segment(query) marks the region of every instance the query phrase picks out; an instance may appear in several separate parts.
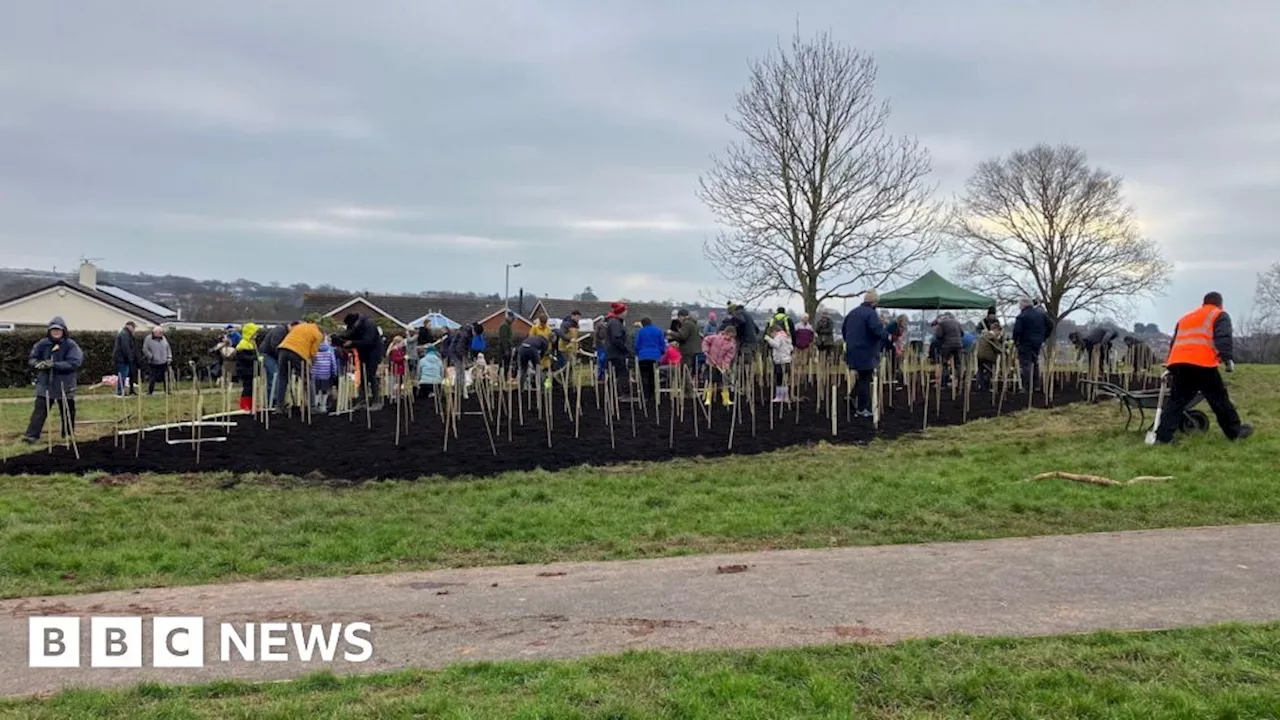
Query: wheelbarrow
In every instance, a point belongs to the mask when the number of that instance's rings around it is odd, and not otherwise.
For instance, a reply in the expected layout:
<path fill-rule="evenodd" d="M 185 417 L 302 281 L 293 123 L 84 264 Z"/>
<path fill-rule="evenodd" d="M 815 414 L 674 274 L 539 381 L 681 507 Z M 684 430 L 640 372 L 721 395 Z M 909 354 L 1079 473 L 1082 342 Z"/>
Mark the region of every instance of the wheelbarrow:
<path fill-rule="evenodd" d="M 1139 432 L 1154 430 L 1155 412 L 1160 402 L 1160 389 L 1131 391 L 1113 383 L 1097 380 L 1081 380 L 1080 385 L 1093 385 L 1097 391 L 1097 397 L 1107 397 L 1117 399 L 1126 413 L 1125 430 L 1129 429 L 1134 420 L 1134 415 L 1136 410 Z M 1178 429 L 1185 433 L 1206 432 L 1210 425 L 1209 416 L 1204 412 L 1196 408 L 1204 399 L 1202 394 L 1197 393 L 1183 411 Z M 1151 426 L 1147 424 L 1146 410 L 1152 410 Z"/>

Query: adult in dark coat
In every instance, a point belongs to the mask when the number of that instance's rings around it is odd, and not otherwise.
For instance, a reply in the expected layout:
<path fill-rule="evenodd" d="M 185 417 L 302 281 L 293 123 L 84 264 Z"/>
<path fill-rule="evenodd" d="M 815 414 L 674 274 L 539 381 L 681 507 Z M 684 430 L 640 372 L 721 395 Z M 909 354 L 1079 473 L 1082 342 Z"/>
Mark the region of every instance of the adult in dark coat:
<path fill-rule="evenodd" d="M 35 405 L 23 440 L 31 445 L 38 442 L 47 419 L 49 407 L 58 406 L 61 421 L 62 437 L 73 434 L 75 419 L 75 395 L 78 373 L 83 363 L 83 353 L 77 343 L 70 337 L 64 319 L 55 316 L 50 322 L 46 337 L 34 344 L 29 354 L 28 366 L 36 372 L 35 393 Z"/>
<path fill-rule="evenodd" d="M 1091 368 L 1096 356 L 1100 371 L 1105 372 L 1109 364 L 1111 347 L 1113 343 L 1118 337 L 1118 333 L 1112 328 L 1099 325 L 1083 336 L 1077 332 L 1072 332 L 1068 337 L 1074 346 L 1085 353 Z"/>
<path fill-rule="evenodd" d="M 857 375 L 854 389 L 856 408 L 859 417 L 871 417 L 871 382 L 876 370 L 886 338 L 885 329 L 876 310 L 879 295 L 874 289 L 864 295 L 864 302 L 846 316 L 842 328 L 842 334 L 846 347 L 846 363 Z"/>
<path fill-rule="evenodd" d="M 760 335 L 758 326 L 753 318 L 744 306 L 733 303 L 729 303 L 728 308 L 728 314 L 721 325 L 721 329 L 728 326 L 734 327 L 736 332 L 738 355 L 745 356 L 760 349 Z"/>
<path fill-rule="evenodd" d="M 136 388 L 132 384 L 133 369 L 137 366 L 134 341 L 135 323 L 129 320 L 116 337 L 113 344 L 112 363 L 117 372 L 117 384 L 115 394 L 119 396 L 126 393 L 126 386 L 129 386 L 129 392 L 136 393 Z"/>
<path fill-rule="evenodd" d="M 943 367 L 943 386 L 949 386 L 953 367 L 958 370 L 962 361 L 962 355 L 964 343 L 964 333 L 962 327 L 952 314 L 948 313 L 938 318 L 938 322 L 934 327 L 934 343 L 938 345 L 937 356 L 937 362 Z"/>
<path fill-rule="evenodd" d="M 358 313 L 348 313 L 344 318 L 345 332 L 342 337 L 343 347 L 355 350 L 358 354 L 361 366 L 360 371 L 362 382 L 368 389 L 368 396 L 364 395 L 365 387 L 358 389 L 365 401 L 371 405 L 370 409 L 381 409 L 381 404 L 379 400 L 377 369 L 382 358 L 382 338 L 376 323 L 368 316 Z"/>
<path fill-rule="evenodd" d="M 815 327 L 816 345 L 820 353 L 826 354 L 831 353 L 835 350 L 834 331 L 834 323 L 829 313 L 822 312 Z"/>
<path fill-rule="evenodd" d="M 689 369 L 693 377 L 696 377 L 701 365 L 700 357 L 702 353 L 702 333 L 698 321 L 693 318 L 688 310 L 682 308 L 677 311 L 678 327 L 673 331 L 667 333 L 668 339 L 677 342 L 682 358 L 682 364 Z"/>
<path fill-rule="evenodd" d="M 611 311 L 606 317 L 605 326 L 605 349 L 607 362 L 613 369 L 617 384 L 617 390 L 620 399 L 630 399 L 629 372 L 629 360 L 632 355 L 632 350 L 628 340 L 625 322 L 627 307 L 625 303 L 616 302 L 611 304 Z"/>
<path fill-rule="evenodd" d="M 1053 331 L 1054 323 L 1044 310 L 1033 304 L 1030 298 L 1023 297 L 1019 302 L 1021 310 L 1014 324 L 1012 335 L 1021 368 L 1023 389 L 1029 391 L 1034 389 L 1036 380 L 1039 376 L 1039 359 L 1041 350 Z"/>

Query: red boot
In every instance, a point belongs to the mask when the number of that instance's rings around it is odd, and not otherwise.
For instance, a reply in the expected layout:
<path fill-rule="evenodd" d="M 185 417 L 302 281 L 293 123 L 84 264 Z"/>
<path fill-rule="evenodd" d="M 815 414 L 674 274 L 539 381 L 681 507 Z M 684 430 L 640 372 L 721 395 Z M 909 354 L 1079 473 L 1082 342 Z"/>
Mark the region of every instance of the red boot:
<path fill-rule="evenodd" d="M 253 406 L 253 399 L 250 397 L 242 397 L 239 398 L 239 408 L 241 411 L 252 412 Z"/>

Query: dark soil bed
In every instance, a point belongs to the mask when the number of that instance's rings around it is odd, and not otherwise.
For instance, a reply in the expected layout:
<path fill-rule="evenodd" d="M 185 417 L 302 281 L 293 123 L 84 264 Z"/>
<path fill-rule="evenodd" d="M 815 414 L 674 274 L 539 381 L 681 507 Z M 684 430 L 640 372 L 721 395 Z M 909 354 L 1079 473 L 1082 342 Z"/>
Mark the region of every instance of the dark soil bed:
<path fill-rule="evenodd" d="M 684 424 L 676 422 L 672 446 L 669 405 L 664 404 L 659 423 L 635 406 L 634 436 L 629 406 L 623 404 L 622 419 L 613 425 L 613 448 L 609 427 L 590 390 L 584 392 L 579 437 L 575 439 L 573 422 L 563 409 L 563 396 L 558 397 L 550 449 L 545 424 L 526 409 L 524 423 L 494 434 L 497 455 L 493 454 L 481 415 L 474 411 L 461 417 L 456 438 L 450 436 L 448 450 L 444 450 L 443 424 L 430 400 L 418 404 L 415 421 L 395 445 L 396 412 L 393 404 L 373 414 L 371 430 L 363 413 L 348 417 L 315 416 L 310 427 L 296 417 L 272 416 L 269 430 L 255 420 L 242 417 L 225 442 L 202 443 L 198 465 L 192 445 L 167 444 L 164 431 L 147 433 L 135 458 L 136 437 L 128 437 L 123 447 L 116 447 L 111 437 L 79 444 L 80 460 L 62 446 L 9 459 L 0 469 L 4 474 L 43 474 L 100 471 L 111 473 L 218 471 L 321 477 L 331 480 L 412 479 L 427 476 L 488 476 L 511 471 L 664 460 L 675 457 L 748 455 L 822 441 L 841 444 L 864 443 L 874 438 L 891 439 L 921 430 L 922 410 L 918 397 L 914 409 L 908 409 L 905 391 L 897 391 L 893 408 L 886 407 L 877 432 L 870 420 L 848 419 L 842 409 L 834 437 L 828 415 L 816 413 L 812 396 L 802 400 L 798 423 L 795 409 L 783 410 L 781 419 L 767 402 L 757 402 L 753 432 L 751 414 L 745 406 L 729 449 L 730 413 L 716 404 L 710 430 L 703 419 L 696 438 L 691 425 L 696 411 L 687 403 Z M 938 415 L 930 398 L 929 427 L 962 423 L 962 397 L 954 401 L 946 390 Z M 973 393 L 968 414 L 969 421 L 997 415 L 989 394 Z M 1002 406 L 1004 415 L 1027 409 L 1026 394 L 1008 394 Z M 1083 400 L 1078 390 L 1069 384 L 1055 392 L 1054 406 Z M 190 438 L 189 431 L 171 431 L 170 439 Z M 205 437 L 221 434 L 221 428 L 204 428 Z M 1036 407 L 1045 407 L 1044 395 L 1036 394 Z M 768 418 L 771 408 L 776 414 L 772 429 Z M 477 410 L 474 399 L 468 410 Z"/>

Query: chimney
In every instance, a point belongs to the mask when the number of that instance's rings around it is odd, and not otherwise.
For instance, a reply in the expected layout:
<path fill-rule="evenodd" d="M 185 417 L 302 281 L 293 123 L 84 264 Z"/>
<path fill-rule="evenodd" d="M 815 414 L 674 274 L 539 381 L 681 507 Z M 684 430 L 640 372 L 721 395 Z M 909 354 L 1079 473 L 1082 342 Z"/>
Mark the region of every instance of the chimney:
<path fill-rule="evenodd" d="M 97 279 L 97 268 L 93 263 L 87 260 L 82 260 L 79 270 L 79 283 L 91 289 L 96 289 Z"/>

